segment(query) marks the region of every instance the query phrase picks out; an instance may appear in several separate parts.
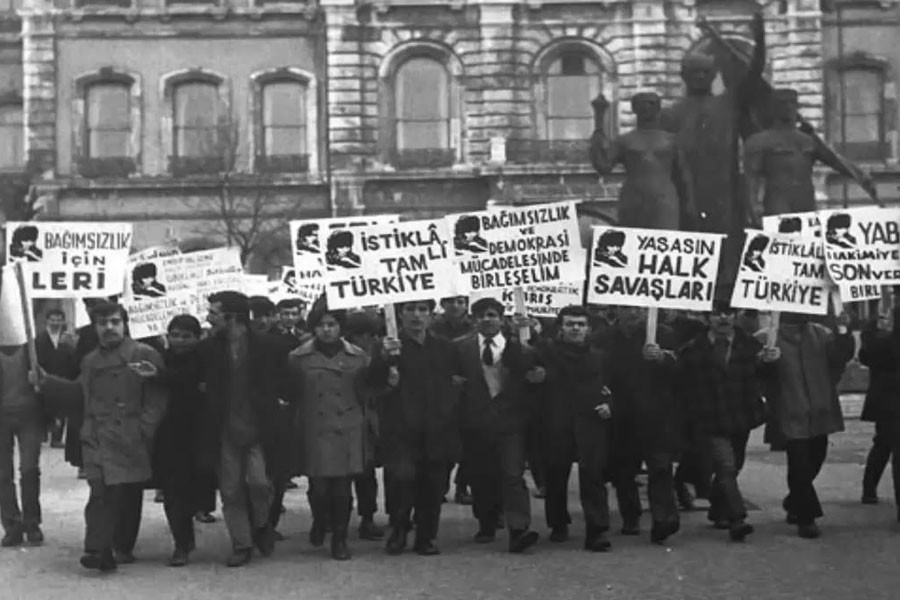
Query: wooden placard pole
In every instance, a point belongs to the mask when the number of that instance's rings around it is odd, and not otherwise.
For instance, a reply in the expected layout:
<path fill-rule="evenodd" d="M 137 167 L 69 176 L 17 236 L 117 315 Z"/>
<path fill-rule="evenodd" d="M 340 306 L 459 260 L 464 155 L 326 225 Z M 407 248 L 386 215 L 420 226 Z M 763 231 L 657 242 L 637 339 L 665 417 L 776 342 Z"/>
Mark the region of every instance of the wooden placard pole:
<path fill-rule="evenodd" d="M 524 289 L 520 286 L 516 286 L 513 291 L 514 297 L 514 310 L 516 314 L 527 316 L 525 300 Z M 531 334 L 530 328 L 527 325 L 520 328 L 518 331 L 519 340 L 521 344 L 526 345 L 530 342 Z"/>
<path fill-rule="evenodd" d="M 646 333 L 645 344 L 650 345 L 656 345 L 657 341 L 658 317 L 658 307 L 648 307 L 646 323 Z"/>
<path fill-rule="evenodd" d="M 774 348 L 776 347 L 778 331 L 780 324 L 780 311 L 772 311 L 770 314 L 770 321 L 767 333 L 767 339 L 766 348 Z"/>
<path fill-rule="evenodd" d="M 18 286 L 26 334 L 26 342 L 30 368 L 37 375 L 39 367 L 37 352 L 36 350 L 33 313 L 31 303 L 27 292 L 26 281 L 22 262 L 16 262 L 14 269 Z M 33 383 L 35 391 L 40 391 L 40 387 L 38 377 L 35 377 Z"/>

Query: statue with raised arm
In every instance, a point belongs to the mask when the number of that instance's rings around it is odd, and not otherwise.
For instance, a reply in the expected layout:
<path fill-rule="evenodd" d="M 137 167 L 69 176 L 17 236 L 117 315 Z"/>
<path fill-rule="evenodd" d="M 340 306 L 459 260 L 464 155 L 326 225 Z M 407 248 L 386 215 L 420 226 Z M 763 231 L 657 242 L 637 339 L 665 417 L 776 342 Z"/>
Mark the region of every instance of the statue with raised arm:
<path fill-rule="evenodd" d="M 625 181 L 621 189 L 617 206 L 618 222 L 620 226 L 674 230 L 691 228 L 689 221 L 695 213 L 692 204 L 690 174 L 676 142 L 676 136 L 660 127 L 661 99 L 655 92 L 637 93 L 630 102 L 637 121 L 635 129 L 611 140 L 603 130 L 602 124 L 610 105 L 606 98 L 601 95 L 593 101 L 595 124 L 590 146 L 591 163 L 600 174 L 609 174 L 617 164 L 623 164 L 626 174 Z"/>
<path fill-rule="evenodd" d="M 797 128 L 799 106 L 798 93 L 792 89 L 776 89 L 771 93 L 769 115 L 773 121 L 770 128 L 753 135 L 748 139 L 744 147 L 744 168 L 753 225 L 759 228 L 762 215 L 773 215 L 796 212 L 814 211 L 816 207 L 813 179 L 813 167 L 816 162 L 820 162 L 849 177 L 858 179 L 865 189 L 867 181 L 871 186 L 871 180 L 868 175 L 836 157 L 834 153 L 827 150 L 808 125 L 802 124 Z"/>
<path fill-rule="evenodd" d="M 755 45 L 751 62 L 743 77 L 720 95 L 713 95 L 712 86 L 717 74 L 716 62 L 712 56 L 696 53 L 687 54 L 682 62 L 681 75 L 686 87 L 686 95 L 664 111 L 661 119 L 663 128 L 675 134 L 678 145 L 684 153 L 693 184 L 693 198 L 697 215 L 696 230 L 724 234 L 741 232 L 746 224 L 746 214 L 741 187 L 739 168 L 739 142 L 742 120 L 749 110 L 759 102 L 764 81 L 762 76 L 766 61 L 764 23 L 761 14 L 755 14 L 751 27 Z"/>

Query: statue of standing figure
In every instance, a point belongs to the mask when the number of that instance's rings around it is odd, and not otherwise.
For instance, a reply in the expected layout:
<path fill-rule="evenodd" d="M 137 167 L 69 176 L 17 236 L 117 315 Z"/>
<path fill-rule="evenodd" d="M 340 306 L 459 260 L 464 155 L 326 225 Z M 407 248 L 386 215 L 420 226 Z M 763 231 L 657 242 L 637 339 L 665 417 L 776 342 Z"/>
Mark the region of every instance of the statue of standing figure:
<path fill-rule="evenodd" d="M 611 140 L 603 130 L 602 125 L 610 105 L 607 99 L 602 95 L 592 102 L 594 109 L 595 127 L 590 146 L 591 162 L 600 174 L 609 174 L 618 163 L 625 167 L 626 177 L 616 206 L 620 226 L 675 230 L 686 227 L 694 214 L 690 174 L 686 167 L 685 160 L 676 143 L 676 136 L 663 130 L 660 125 L 661 101 L 658 94 L 650 92 L 637 93 L 630 102 L 637 121 L 636 129 Z"/>
<path fill-rule="evenodd" d="M 816 162 L 820 162 L 849 177 L 857 179 L 864 189 L 872 186 L 871 177 L 853 165 L 839 158 L 828 150 L 808 125 L 797 128 L 799 103 L 797 90 L 789 89 L 776 89 L 771 93 L 769 114 L 772 119 L 771 127 L 748 138 L 744 148 L 744 168 L 753 223 L 755 227 L 760 227 L 761 216 L 812 211 L 816 209 L 815 191 L 813 181 L 813 168 Z"/>

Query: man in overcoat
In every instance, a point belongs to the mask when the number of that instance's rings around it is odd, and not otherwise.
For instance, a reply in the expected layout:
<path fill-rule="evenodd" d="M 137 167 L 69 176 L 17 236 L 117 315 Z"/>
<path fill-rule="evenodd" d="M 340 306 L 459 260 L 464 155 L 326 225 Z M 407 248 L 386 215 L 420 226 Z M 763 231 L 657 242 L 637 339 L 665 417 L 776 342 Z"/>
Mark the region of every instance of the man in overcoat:
<path fill-rule="evenodd" d="M 208 321 L 213 326 L 210 335 L 199 346 L 207 395 L 207 413 L 200 431 L 201 458 L 216 466 L 225 522 L 232 542 L 233 552 L 226 564 L 235 567 L 244 566 L 251 558 L 254 544 L 263 556 L 271 555 L 276 537 L 270 522 L 270 509 L 273 501 L 272 474 L 284 473 L 285 467 L 278 461 L 291 460 L 290 454 L 278 443 L 279 397 L 290 398 L 286 393 L 287 373 L 287 356 L 283 343 L 251 328 L 249 302 L 246 296 L 238 292 L 226 291 L 210 295 Z"/>
<path fill-rule="evenodd" d="M 90 487 L 90 494 L 85 511 L 85 553 L 80 561 L 85 568 L 111 572 L 118 565 L 135 562 L 133 551 L 140 526 L 144 483 L 152 478 L 152 453 L 155 434 L 166 408 L 167 392 L 159 373 L 163 367 L 162 358 L 153 348 L 135 341 L 126 335 L 127 313 L 119 304 L 103 302 L 93 307 L 91 314 L 100 345 L 83 359 L 79 379 L 73 382 L 52 376 L 46 377 L 42 385 L 45 395 L 65 398 L 84 405 L 83 422 L 80 434 L 85 475 Z"/>

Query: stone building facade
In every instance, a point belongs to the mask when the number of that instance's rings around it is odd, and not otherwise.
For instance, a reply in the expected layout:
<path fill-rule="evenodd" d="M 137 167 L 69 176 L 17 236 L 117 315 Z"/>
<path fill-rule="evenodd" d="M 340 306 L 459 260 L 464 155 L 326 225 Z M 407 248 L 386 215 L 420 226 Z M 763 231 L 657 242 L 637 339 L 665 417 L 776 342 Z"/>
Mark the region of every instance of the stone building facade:
<path fill-rule="evenodd" d="M 695 22 L 705 16 L 741 49 L 749 50 L 748 23 L 760 7 L 766 15 L 770 81 L 799 89 L 805 117 L 833 134 L 822 69 L 833 59 L 833 3 L 847 0 L 361 0 L 23 0 L 25 152 L 45 173 L 40 185 L 51 217 L 78 219 L 135 219 L 139 247 L 174 239 L 200 245 L 223 233 L 222 206 L 230 209 L 239 228 L 261 214 L 274 223 L 303 216 L 398 212 L 414 218 L 482 208 L 489 202 L 522 203 L 580 199 L 586 220 L 612 217 L 620 176 L 599 177 L 588 164 L 587 143 L 593 124 L 590 101 L 602 92 L 613 104 L 604 125 L 614 133 L 634 126 L 628 99 L 639 90 L 657 90 L 667 103 L 681 95 L 680 62 L 687 51 L 716 50 Z M 896 162 L 896 106 L 894 89 L 885 78 L 879 134 L 888 142 L 885 155 L 866 155 L 891 196 L 891 161 Z M 897 26 L 892 37 L 885 31 L 882 50 L 865 50 L 886 59 L 894 78 Z M 896 13 L 890 2 L 855 2 L 883 15 L 865 18 L 874 23 Z M 844 36 L 846 48 L 866 43 L 866 32 Z M 840 180 L 821 178 L 821 189 L 833 195 Z M 727 71 L 734 67 L 724 56 L 718 58 Z"/>

